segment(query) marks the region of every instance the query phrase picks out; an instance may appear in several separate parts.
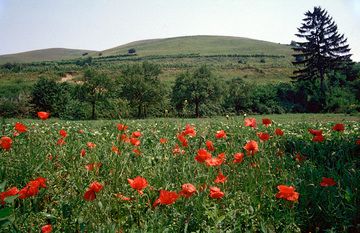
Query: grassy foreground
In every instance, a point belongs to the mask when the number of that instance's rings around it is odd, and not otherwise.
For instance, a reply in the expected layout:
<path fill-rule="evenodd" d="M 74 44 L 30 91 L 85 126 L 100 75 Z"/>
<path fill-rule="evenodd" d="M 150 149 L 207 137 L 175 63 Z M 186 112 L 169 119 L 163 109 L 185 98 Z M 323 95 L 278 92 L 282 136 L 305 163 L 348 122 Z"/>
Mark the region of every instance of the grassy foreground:
<path fill-rule="evenodd" d="M 0 221 L 0 232 L 47 232 L 50 223 L 53 232 L 247 232 L 292 232 L 309 231 L 358 232 L 360 222 L 360 192 L 359 117 L 332 115 L 300 115 L 258 116 L 256 127 L 245 126 L 243 117 L 204 119 L 166 119 L 68 122 L 49 119 L 44 121 L 34 120 L 7 120 L 2 123 L 2 135 L 13 139 L 10 149 L 0 149 Z M 268 127 L 261 123 L 263 118 L 270 118 L 273 122 Z M 343 123 L 344 130 L 333 130 L 335 123 Z M 9 196 L 11 187 L 16 187 L 21 191 Z M 20 121 L 26 128 L 17 126 L 17 133 L 13 126 Z M 246 144 L 251 140 L 256 142 L 257 146 L 250 147 Z M 192 184 L 196 190 L 191 189 L 183 184 Z M 270 134 L 267 140 L 260 132 Z M 147 181 L 139 180 L 138 175 Z"/>

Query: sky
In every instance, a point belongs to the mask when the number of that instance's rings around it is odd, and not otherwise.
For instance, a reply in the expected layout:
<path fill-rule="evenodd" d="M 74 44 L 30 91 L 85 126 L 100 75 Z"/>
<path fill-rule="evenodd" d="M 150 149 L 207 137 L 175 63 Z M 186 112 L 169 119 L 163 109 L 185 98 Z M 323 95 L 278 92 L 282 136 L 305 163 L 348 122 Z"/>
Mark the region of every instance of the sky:
<path fill-rule="evenodd" d="M 315 5 L 325 8 L 338 26 L 338 32 L 345 35 L 348 41 L 354 61 L 360 61 L 360 0 L 217 0 L 0 0 L 0 54 L 6 54 L 46 48 L 64 48 L 96 50 L 100 51 L 138 40 L 194 35 L 219 35 L 245 37 L 285 44 L 289 44 L 293 40 L 300 40 L 294 35 L 300 27 L 306 11 L 312 10 Z"/>

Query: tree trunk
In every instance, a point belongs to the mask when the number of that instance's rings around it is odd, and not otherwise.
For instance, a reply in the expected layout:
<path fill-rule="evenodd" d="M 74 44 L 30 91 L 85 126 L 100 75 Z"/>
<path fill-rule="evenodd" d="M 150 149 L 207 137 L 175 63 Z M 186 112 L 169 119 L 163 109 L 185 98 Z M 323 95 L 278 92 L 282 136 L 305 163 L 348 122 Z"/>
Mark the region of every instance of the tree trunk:
<path fill-rule="evenodd" d="M 92 102 L 92 119 L 95 120 L 96 118 L 95 107 L 96 109 L 96 102 L 94 102 L 96 101 Z"/>
<path fill-rule="evenodd" d="M 142 104 L 140 103 L 138 106 L 138 115 L 137 113 L 138 116 L 136 117 L 140 118 L 141 116 L 142 110 L 141 112 L 142 108 Z"/>
<path fill-rule="evenodd" d="M 198 118 L 200 116 L 199 111 L 199 101 L 195 101 L 195 116 Z"/>

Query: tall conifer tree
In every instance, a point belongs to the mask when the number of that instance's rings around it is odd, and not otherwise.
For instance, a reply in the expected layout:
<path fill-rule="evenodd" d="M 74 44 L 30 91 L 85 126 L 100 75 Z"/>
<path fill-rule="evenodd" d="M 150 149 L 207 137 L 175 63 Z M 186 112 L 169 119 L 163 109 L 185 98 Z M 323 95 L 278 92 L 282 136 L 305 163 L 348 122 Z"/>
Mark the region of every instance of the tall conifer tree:
<path fill-rule="evenodd" d="M 315 6 L 313 11 L 308 11 L 305 13 L 305 17 L 301 26 L 298 30 L 298 34 L 294 35 L 304 40 L 301 42 L 297 42 L 293 49 L 295 52 L 294 57 L 296 58 L 293 64 L 300 69 L 294 71 L 294 79 L 301 80 L 312 80 L 310 81 L 320 80 L 320 87 L 323 94 L 325 93 L 325 79 L 326 75 L 329 71 L 343 69 L 346 64 L 349 64 L 351 55 L 349 46 L 346 39 L 343 34 L 339 34 L 337 26 L 333 20 L 328 14 L 326 10 Z"/>

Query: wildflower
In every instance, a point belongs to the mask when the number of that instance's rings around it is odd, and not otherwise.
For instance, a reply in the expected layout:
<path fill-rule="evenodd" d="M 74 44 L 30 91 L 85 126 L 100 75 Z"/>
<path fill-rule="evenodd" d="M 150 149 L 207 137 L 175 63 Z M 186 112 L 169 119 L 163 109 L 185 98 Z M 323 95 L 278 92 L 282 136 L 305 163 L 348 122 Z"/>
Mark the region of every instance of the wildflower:
<path fill-rule="evenodd" d="M 224 130 L 219 130 L 221 131 L 217 131 L 215 136 L 217 139 L 226 138 L 227 136 Z"/>
<path fill-rule="evenodd" d="M 324 138 L 322 134 L 318 134 L 320 135 L 315 135 L 312 140 L 314 142 L 320 142 L 324 141 Z"/>
<path fill-rule="evenodd" d="M 188 135 L 190 137 L 194 137 L 196 136 L 196 132 L 194 126 L 193 128 L 190 124 L 186 124 L 185 130 L 182 132 L 184 136 Z"/>
<path fill-rule="evenodd" d="M 173 149 L 173 154 L 183 154 L 186 152 L 184 150 L 180 148 L 178 144 L 176 144 Z"/>
<path fill-rule="evenodd" d="M 62 146 L 66 144 L 65 140 L 62 138 L 60 138 L 59 140 L 58 138 L 57 145 Z"/>
<path fill-rule="evenodd" d="M 47 118 L 51 115 L 47 112 L 37 112 L 38 117 L 42 120 L 44 120 L 49 119 Z"/>
<path fill-rule="evenodd" d="M 60 136 L 63 138 L 67 137 L 67 132 L 63 129 L 62 128 L 59 132 Z"/>
<path fill-rule="evenodd" d="M 132 133 L 132 137 L 134 138 L 138 138 L 138 137 L 142 136 L 141 132 L 137 131 L 136 131 Z"/>
<path fill-rule="evenodd" d="M 130 143 L 135 146 L 139 146 L 141 142 L 139 142 L 141 141 L 136 138 L 132 137 L 131 139 L 130 137 Z"/>
<path fill-rule="evenodd" d="M 336 183 L 333 178 L 330 178 L 322 177 L 322 181 L 320 182 L 320 186 L 325 187 L 331 186 L 335 186 L 336 184 Z"/>
<path fill-rule="evenodd" d="M 128 179 L 127 178 L 128 182 L 133 189 L 137 190 L 140 195 L 144 194 L 142 190 L 146 188 L 148 185 L 148 183 L 146 179 L 140 176 L 135 177 L 137 178 L 132 179 Z"/>
<path fill-rule="evenodd" d="M 335 131 L 341 132 L 345 130 L 345 128 L 344 124 L 338 124 L 340 123 L 336 124 L 335 124 L 332 129 Z"/>
<path fill-rule="evenodd" d="M 96 193 L 101 191 L 103 189 L 103 185 L 100 183 L 96 181 L 94 181 L 94 182 L 90 184 L 87 190 L 84 195 L 84 199 L 88 201 L 91 201 L 95 199 L 96 197 Z"/>
<path fill-rule="evenodd" d="M 179 193 L 180 195 L 186 197 L 184 198 L 188 198 L 190 197 L 194 194 L 196 193 L 196 189 L 195 186 L 189 183 L 187 183 L 182 185 L 182 189 Z"/>
<path fill-rule="evenodd" d="M 197 153 L 197 156 L 195 156 L 195 160 L 201 163 L 204 163 L 207 159 L 211 159 L 212 155 L 211 157 L 211 154 L 204 149 L 199 149 Z"/>
<path fill-rule="evenodd" d="M 184 134 L 181 133 L 177 135 L 178 140 L 181 142 L 183 147 L 187 147 L 188 146 L 188 142 L 184 135 Z"/>
<path fill-rule="evenodd" d="M 86 150 L 83 148 L 82 147 L 80 154 L 83 158 L 86 154 Z"/>
<path fill-rule="evenodd" d="M 283 136 L 284 134 L 284 133 L 280 128 L 276 128 L 275 130 L 275 134 L 278 136 Z"/>
<path fill-rule="evenodd" d="M 8 197 L 17 195 L 19 191 L 17 187 L 13 187 L 7 190 L 8 191 L 0 192 L 0 204 L 5 205 L 5 199 Z"/>
<path fill-rule="evenodd" d="M 265 141 L 269 140 L 270 136 L 268 133 L 259 132 L 258 134 L 257 132 L 257 135 L 261 141 Z"/>
<path fill-rule="evenodd" d="M 215 183 L 225 183 L 227 181 L 227 177 L 223 175 L 223 174 L 220 170 L 214 182 Z"/>
<path fill-rule="evenodd" d="M 4 136 L 0 138 L 0 147 L 5 150 L 10 150 L 10 149 L 12 145 L 12 141 L 13 143 L 12 139 L 6 136 Z"/>
<path fill-rule="evenodd" d="M 169 205 L 175 203 L 179 196 L 176 192 L 164 190 L 160 190 L 160 194 L 158 199 L 153 203 L 153 207 L 155 207 L 160 204 L 163 205 Z"/>
<path fill-rule="evenodd" d="M 124 131 L 129 127 L 123 124 L 117 124 L 117 129 L 120 131 Z"/>
<path fill-rule="evenodd" d="M 87 147 L 90 149 L 94 149 L 96 146 L 96 144 L 92 142 L 87 142 Z"/>
<path fill-rule="evenodd" d="M 256 128 L 257 124 L 256 123 L 256 119 L 254 118 L 245 118 L 244 121 L 244 123 L 246 127 L 248 126 L 254 128 Z"/>
<path fill-rule="evenodd" d="M 271 119 L 267 118 L 263 118 L 262 121 L 263 125 L 265 125 L 267 127 L 272 124 L 272 123 Z"/>
<path fill-rule="evenodd" d="M 19 133 L 23 133 L 27 132 L 27 127 L 23 124 L 19 122 L 16 122 L 15 125 L 15 130 Z"/>
<path fill-rule="evenodd" d="M 295 192 L 295 188 L 291 186 L 282 185 L 278 185 L 277 188 L 279 190 L 277 194 L 276 193 L 276 198 L 279 198 L 294 202 L 298 200 L 299 196 L 299 193 L 297 192 Z"/>
<path fill-rule="evenodd" d="M 206 146 L 209 151 L 214 151 L 215 149 L 212 141 L 208 140 L 206 142 Z"/>
<path fill-rule="evenodd" d="M 19 196 L 20 199 L 24 199 L 32 196 L 36 196 L 38 194 L 39 190 L 39 188 L 46 188 L 46 179 L 42 177 L 38 177 L 37 179 L 29 181 L 25 187 L 18 192 Z"/>
<path fill-rule="evenodd" d="M 164 144 L 168 142 L 168 139 L 164 138 L 160 138 L 160 140 L 159 140 L 161 144 Z"/>
<path fill-rule="evenodd" d="M 294 159 L 296 160 L 294 161 L 301 162 L 307 158 L 299 153 L 298 153 L 296 154 Z"/>
<path fill-rule="evenodd" d="M 51 233 L 52 231 L 52 225 L 50 224 L 48 224 L 41 227 L 41 232 L 44 233 Z"/>
<path fill-rule="evenodd" d="M 233 163 L 241 163 L 243 161 L 244 155 L 243 153 L 236 153 L 235 155 L 234 153 L 234 158 Z"/>
<path fill-rule="evenodd" d="M 120 152 L 119 148 L 114 145 L 112 145 L 111 151 L 118 155 L 120 154 Z"/>
<path fill-rule="evenodd" d="M 249 140 L 243 148 L 247 151 L 247 155 L 253 155 L 258 152 L 258 145 L 256 141 L 252 140 L 250 140 L 250 142 Z"/>
<path fill-rule="evenodd" d="M 136 148 L 132 150 L 138 157 L 141 153 L 142 152 L 138 149 Z"/>
<path fill-rule="evenodd" d="M 315 136 L 320 135 L 322 135 L 322 130 L 320 130 L 308 129 L 309 133 L 310 133 Z"/>
<path fill-rule="evenodd" d="M 224 196 L 224 192 L 221 192 L 220 188 L 216 187 L 212 186 L 214 187 L 210 187 L 210 195 L 209 193 L 210 198 L 219 199 L 220 199 Z"/>
<path fill-rule="evenodd" d="M 85 165 L 85 167 L 87 171 L 91 171 L 95 169 L 98 170 L 99 170 L 99 169 L 102 165 L 102 163 L 100 162 L 94 162 L 96 163 L 92 163 Z"/>
<path fill-rule="evenodd" d="M 225 158 L 225 153 L 222 153 L 220 154 L 216 157 L 212 158 L 211 156 L 210 158 L 205 160 L 205 164 L 208 166 L 219 166 L 224 162 Z"/>
<path fill-rule="evenodd" d="M 116 194 L 115 193 L 115 197 L 116 197 L 124 201 L 129 201 L 132 199 L 129 197 L 127 197 L 123 195 L 120 193 Z"/>

